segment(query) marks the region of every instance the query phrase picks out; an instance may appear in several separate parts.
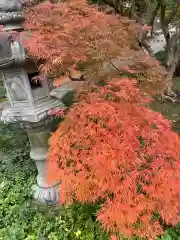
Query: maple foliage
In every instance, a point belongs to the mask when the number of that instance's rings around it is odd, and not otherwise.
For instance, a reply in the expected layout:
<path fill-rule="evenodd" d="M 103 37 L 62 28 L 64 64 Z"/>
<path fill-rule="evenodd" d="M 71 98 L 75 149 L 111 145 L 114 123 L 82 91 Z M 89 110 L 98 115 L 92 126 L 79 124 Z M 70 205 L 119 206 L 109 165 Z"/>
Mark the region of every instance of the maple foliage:
<path fill-rule="evenodd" d="M 61 79 L 63 82 L 64 76 L 68 75 L 73 71 L 77 69 L 84 72 L 87 82 L 93 83 L 94 81 L 117 75 L 117 69 L 112 67 L 111 61 L 115 60 L 119 58 L 120 65 L 125 64 L 126 67 L 129 63 L 136 69 L 140 85 L 148 91 L 162 91 L 166 86 L 166 74 L 164 70 L 155 59 L 145 55 L 137 43 L 136 38 L 137 32 L 142 31 L 147 28 L 138 25 L 133 21 L 126 18 L 112 15 L 108 15 L 94 7 L 87 4 L 86 0 L 67 0 L 60 3 L 52 4 L 48 2 L 40 4 L 31 8 L 27 8 L 24 13 L 26 19 L 24 26 L 28 34 L 23 42 L 27 49 L 29 54 L 40 61 L 39 70 L 53 77 L 55 86 L 60 85 Z M 108 67 L 106 63 L 109 63 Z"/>
<path fill-rule="evenodd" d="M 79 93 L 80 101 L 67 112 L 61 112 L 60 116 L 67 114 L 64 120 L 52 135 L 49 142 L 50 145 L 47 164 L 47 175 L 49 181 L 62 180 L 60 188 L 60 202 L 69 204 L 74 201 L 89 202 L 103 201 L 97 216 L 103 227 L 112 233 L 111 239 L 116 239 L 116 233 L 119 232 L 127 236 L 136 235 L 153 239 L 164 231 L 161 222 L 173 225 L 179 222 L 180 194 L 180 140 L 178 135 L 171 130 L 170 122 L 164 119 L 161 115 L 150 110 L 147 105 L 150 100 L 146 93 L 153 93 L 163 91 L 166 86 L 166 73 L 156 60 L 144 54 L 136 42 L 136 33 L 143 28 L 125 18 L 108 15 L 87 4 L 85 0 L 70 0 L 55 4 L 45 3 L 26 9 L 25 14 L 26 19 L 25 28 L 29 34 L 24 43 L 29 53 L 34 59 L 38 59 L 40 71 L 49 75 L 55 79 L 54 86 L 58 86 L 62 82 L 70 75 L 78 70 L 83 71 L 87 82 L 84 86 L 84 91 Z M 135 79 L 116 78 L 117 76 L 126 72 L 134 76 Z M 95 87 L 95 83 L 107 78 L 108 84 L 103 87 Z M 55 110 L 54 114 L 58 116 L 58 111 Z"/>
<path fill-rule="evenodd" d="M 180 207 L 180 139 L 178 135 L 171 130 L 171 126 L 169 121 L 164 119 L 160 114 L 152 111 L 146 106 L 150 100 L 147 96 L 142 94 L 133 79 L 115 79 L 105 86 L 94 90 L 84 97 L 82 101 L 74 105 L 56 131 L 50 138 L 50 147 L 48 157 L 48 177 L 49 181 L 58 179 L 62 179 L 62 183 L 60 187 L 60 199 L 61 203 L 71 203 L 75 200 L 82 202 L 95 202 L 101 199 L 105 200 L 96 216 L 106 230 L 113 232 L 119 232 L 127 236 L 131 236 L 134 234 L 152 239 L 163 231 L 159 221 L 174 225 L 180 221 L 179 211 Z M 155 219 L 153 215 L 159 213 L 159 218 Z"/>

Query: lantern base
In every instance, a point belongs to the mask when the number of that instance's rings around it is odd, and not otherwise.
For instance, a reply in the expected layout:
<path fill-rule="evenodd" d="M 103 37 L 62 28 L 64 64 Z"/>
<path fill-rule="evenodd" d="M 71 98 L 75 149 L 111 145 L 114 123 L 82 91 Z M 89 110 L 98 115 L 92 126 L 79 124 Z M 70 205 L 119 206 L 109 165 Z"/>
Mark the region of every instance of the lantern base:
<path fill-rule="evenodd" d="M 33 123 L 25 122 L 27 123 L 21 123 L 21 126 L 27 133 L 31 147 L 30 154 L 31 159 L 35 162 L 38 173 L 36 186 L 33 186 L 33 198 L 38 202 L 44 204 L 48 204 L 55 205 L 58 203 L 59 199 L 59 189 L 60 181 L 49 182 L 47 178 L 48 178 L 47 173 L 47 164 L 48 140 L 50 135 L 50 131 L 49 126 L 50 122 L 47 118 L 39 122 Z"/>
<path fill-rule="evenodd" d="M 49 187 L 42 187 L 38 185 L 34 185 L 32 188 L 33 193 L 33 197 L 38 203 L 43 204 L 50 205 L 54 205 L 58 204 L 59 200 L 59 185 L 58 185 L 51 187 L 47 188 Z"/>

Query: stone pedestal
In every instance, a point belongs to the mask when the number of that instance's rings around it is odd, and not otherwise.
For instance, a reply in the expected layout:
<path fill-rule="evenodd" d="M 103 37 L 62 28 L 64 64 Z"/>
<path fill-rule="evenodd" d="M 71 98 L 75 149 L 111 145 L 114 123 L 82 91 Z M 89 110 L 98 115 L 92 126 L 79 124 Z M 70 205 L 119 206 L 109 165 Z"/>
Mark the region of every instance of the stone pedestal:
<path fill-rule="evenodd" d="M 45 170 L 46 172 L 46 156 L 48 149 L 49 127 L 49 121 L 47 120 L 42 120 L 42 121 L 34 123 L 21 123 L 21 127 L 23 127 L 27 133 L 29 138 L 31 149 L 30 153 L 30 157 L 35 161 L 37 168 L 38 172 L 37 181 L 37 185 L 33 187 L 34 196 L 35 200 L 36 200 L 42 203 L 49 204 L 57 204 L 59 199 L 59 191 L 58 193 L 60 181 L 59 183 L 55 183 L 52 185 L 47 184 Z"/>
<path fill-rule="evenodd" d="M 48 124 L 49 126 L 48 116 L 49 112 L 56 108 L 63 109 L 65 108 L 62 99 L 66 93 L 73 90 L 73 86 L 59 88 L 55 90 L 51 89 L 48 77 L 43 75 L 39 72 L 35 62 L 27 54 L 25 49 L 21 44 L 19 32 L 23 30 L 22 26 L 23 22 L 23 16 L 22 11 L 23 5 L 20 0 L 0 0 L 0 22 L 3 26 L 3 31 L 0 32 L 0 77 L 3 81 L 6 90 L 8 101 L 8 105 L 0 113 L 1 120 L 5 122 L 18 122 L 26 131 L 28 135 L 31 147 L 30 157 L 35 161 L 38 171 L 37 184 L 34 188 L 34 198 L 42 203 L 51 204 L 57 204 L 59 196 L 58 195 L 59 183 L 56 183 L 49 185 L 46 180 L 46 154 L 48 150 L 48 143 L 49 133 Z M 11 31 L 16 31 L 16 40 L 12 38 Z M 58 0 L 51 0 L 51 2 L 55 2 Z M 73 80 L 76 80 L 77 76 L 75 76 Z M 38 81 L 33 81 L 35 77 Z M 42 79 L 41 81 L 37 79 Z"/>

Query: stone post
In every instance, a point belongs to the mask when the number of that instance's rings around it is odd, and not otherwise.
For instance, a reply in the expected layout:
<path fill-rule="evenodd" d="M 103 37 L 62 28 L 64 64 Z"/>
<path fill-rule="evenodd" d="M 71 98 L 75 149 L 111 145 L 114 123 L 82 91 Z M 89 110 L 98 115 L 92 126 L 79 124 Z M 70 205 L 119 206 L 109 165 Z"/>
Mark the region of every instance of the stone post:
<path fill-rule="evenodd" d="M 34 198 L 41 203 L 52 204 L 56 204 L 59 199 L 58 192 L 59 186 L 59 182 L 51 185 L 47 183 L 45 171 L 46 171 L 46 156 L 48 149 L 49 127 L 48 113 L 54 109 L 64 109 L 65 107 L 62 100 L 66 94 L 74 89 L 73 84 L 60 87 L 52 90 L 50 86 L 48 76 L 43 76 L 44 80 L 36 84 L 32 80 L 34 76 L 39 76 L 40 74 L 34 60 L 27 56 L 26 51 L 21 44 L 19 32 L 23 31 L 23 17 L 22 10 L 23 6 L 20 0 L 0 0 L 0 22 L 3 26 L 3 31 L 0 32 L 0 76 L 2 79 L 6 90 L 8 101 L 8 105 L 3 109 L 2 114 L 0 113 L 1 120 L 5 122 L 18 122 L 24 128 L 28 135 L 31 147 L 30 157 L 35 161 L 38 171 L 37 184 L 34 188 Z M 13 40 L 11 35 L 11 31 L 17 31 L 17 39 Z M 77 75 L 71 79 L 73 80 L 77 80 Z"/>
<path fill-rule="evenodd" d="M 33 187 L 34 195 L 34 199 L 42 203 L 49 204 L 55 204 L 58 202 L 59 198 L 59 191 L 58 193 L 60 183 L 55 183 L 52 185 L 47 184 L 45 170 L 46 172 L 46 156 L 48 149 L 49 128 L 49 124 L 50 122 L 46 119 L 39 122 L 33 123 L 27 122 L 29 123 L 21 123 L 21 127 L 23 127 L 27 133 L 30 143 L 31 148 L 30 155 L 31 159 L 34 160 L 38 171 L 37 181 L 37 185 Z"/>

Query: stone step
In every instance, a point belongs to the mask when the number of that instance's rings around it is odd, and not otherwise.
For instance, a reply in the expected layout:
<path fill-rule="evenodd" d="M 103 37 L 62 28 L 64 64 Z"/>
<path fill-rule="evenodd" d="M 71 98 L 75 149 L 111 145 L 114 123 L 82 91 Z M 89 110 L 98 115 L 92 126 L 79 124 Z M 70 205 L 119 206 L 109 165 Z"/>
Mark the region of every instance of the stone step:
<path fill-rule="evenodd" d="M 80 86 L 81 86 L 82 83 L 83 85 L 83 81 L 70 81 L 70 82 L 63 84 L 59 87 L 52 89 L 52 91 L 50 93 L 51 96 L 60 100 L 62 100 L 68 93 L 73 91 Z"/>

